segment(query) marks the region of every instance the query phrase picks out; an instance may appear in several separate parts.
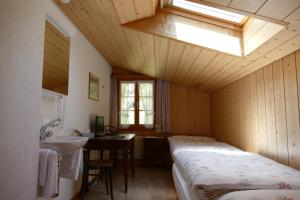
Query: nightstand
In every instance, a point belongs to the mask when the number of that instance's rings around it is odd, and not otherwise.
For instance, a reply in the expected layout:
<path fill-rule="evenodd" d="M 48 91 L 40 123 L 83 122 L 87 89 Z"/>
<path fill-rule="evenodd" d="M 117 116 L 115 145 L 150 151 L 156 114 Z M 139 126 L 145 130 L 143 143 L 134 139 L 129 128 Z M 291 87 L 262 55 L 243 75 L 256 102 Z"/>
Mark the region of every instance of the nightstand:
<path fill-rule="evenodd" d="M 143 153 L 144 151 L 143 158 L 143 162 L 144 166 L 152 166 L 159 165 L 167 167 L 171 166 L 172 160 L 171 162 L 169 147 L 168 141 L 166 137 L 160 136 L 145 136 L 143 140 Z"/>

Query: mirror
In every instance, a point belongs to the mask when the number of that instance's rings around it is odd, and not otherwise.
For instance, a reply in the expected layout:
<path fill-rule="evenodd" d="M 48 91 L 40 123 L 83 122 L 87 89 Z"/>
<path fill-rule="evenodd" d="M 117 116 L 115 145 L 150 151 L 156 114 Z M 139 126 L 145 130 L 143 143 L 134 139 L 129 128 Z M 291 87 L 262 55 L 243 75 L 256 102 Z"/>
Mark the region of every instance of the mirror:
<path fill-rule="evenodd" d="M 45 89 L 60 93 L 67 95 L 68 93 L 68 87 L 69 65 L 70 43 L 70 39 L 71 38 L 67 37 L 48 21 L 46 21 L 45 30 L 44 50 L 43 73 L 43 78 L 42 87 Z"/>

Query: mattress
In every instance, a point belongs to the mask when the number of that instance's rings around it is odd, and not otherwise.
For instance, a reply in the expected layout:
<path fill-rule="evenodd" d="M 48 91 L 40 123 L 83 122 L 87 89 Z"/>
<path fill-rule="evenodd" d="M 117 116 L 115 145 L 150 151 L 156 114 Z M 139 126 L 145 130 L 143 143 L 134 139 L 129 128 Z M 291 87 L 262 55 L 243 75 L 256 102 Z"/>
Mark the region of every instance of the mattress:
<path fill-rule="evenodd" d="M 219 200 L 300 200 L 300 190 L 248 190 L 246 191 L 241 191 L 229 193 L 221 197 Z"/>
<path fill-rule="evenodd" d="M 173 164 L 172 170 L 173 178 L 174 182 L 178 197 L 179 200 L 202 200 L 199 198 L 199 194 L 197 194 L 197 191 L 192 188 L 191 185 L 187 184 L 187 183 L 182 176 L 180 172 L 175 164 Z"/>
<path fill-rule="evenodd" d="M 174 154 L 174 160 L 177 167 L 187 184 L 200 193 L 200 199 L 209 200 L 216 199 L 227 193 L 242 190 L 265 189 L 287 189 L 300 190 L 300 173 L 299 171 L 283 165 L 259 155 L 242 151 L 238 151 L 230 149 L 219 148 L 214 151 L 179 151 Z"/>

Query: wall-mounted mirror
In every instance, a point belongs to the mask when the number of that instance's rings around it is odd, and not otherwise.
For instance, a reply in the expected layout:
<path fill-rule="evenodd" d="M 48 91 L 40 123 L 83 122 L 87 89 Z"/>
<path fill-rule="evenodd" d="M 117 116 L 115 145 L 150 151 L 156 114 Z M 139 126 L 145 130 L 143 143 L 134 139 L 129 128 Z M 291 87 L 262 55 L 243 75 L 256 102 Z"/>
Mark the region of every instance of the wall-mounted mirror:
<path fill-rule="evenodd" d="M 69 66 L 70 43 L 70 39 L 71 38 L 67 37 L 48 21 L 46 21 L 45 30 L 44 52 L 43 71 L 43 82 L 42 87 L 45 89 L 60 93 L 67 95 L 68 93 L 68 88 Z"/>

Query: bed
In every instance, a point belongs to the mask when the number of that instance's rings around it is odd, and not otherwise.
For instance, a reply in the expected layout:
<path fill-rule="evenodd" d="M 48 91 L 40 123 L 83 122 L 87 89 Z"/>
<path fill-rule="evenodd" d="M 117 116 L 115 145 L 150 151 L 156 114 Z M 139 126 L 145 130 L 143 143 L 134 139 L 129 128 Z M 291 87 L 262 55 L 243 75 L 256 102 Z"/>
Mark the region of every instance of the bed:
<path fill-rule="evenodd" d="M 245 152 L 225 143 L 220 143 L 216 141 L 194 142 L 190 144 L 185 140 L 183 143 L 177 142 L 171 149 L 174 161 L 173 170 L 173 177 L 177 192 L 180 200 L 215 200 L 228 193 L 243 190 L 254 190 L 258 189 L 271 190 L 283 189 L 288 190 L 300 190 L 300 172 L 296 170 L 280 164 L 257 154 Z M 173 141 L 171 138 L 170 146 Z"/>
<path fill-rule="evenodd" d="M 248 190 L 246 191 L 241 191 L 229 193 L 221 197 L 219 200 L 300 200 L 300 190 Z"/>

